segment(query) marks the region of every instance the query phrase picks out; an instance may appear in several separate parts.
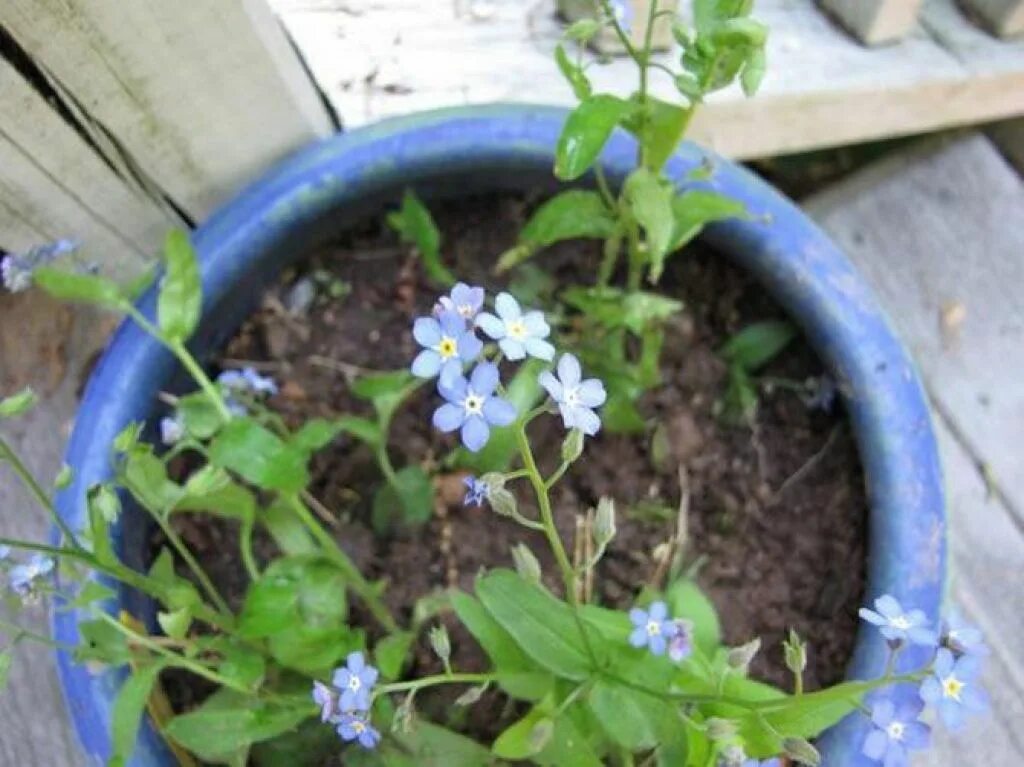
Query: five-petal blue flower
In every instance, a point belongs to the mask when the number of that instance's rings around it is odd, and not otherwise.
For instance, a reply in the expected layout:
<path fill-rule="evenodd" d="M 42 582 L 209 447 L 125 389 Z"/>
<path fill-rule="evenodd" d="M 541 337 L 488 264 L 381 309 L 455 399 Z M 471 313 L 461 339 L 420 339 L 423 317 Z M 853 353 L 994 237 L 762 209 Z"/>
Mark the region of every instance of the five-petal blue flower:
<path fill-rule="evenodd" d="M 474 476 L 468 476 L 463 479 L 463 484 L 468 488 L 464 500 L 464 505 L 482 506 L 488 498 L 490 489 L 488 483 Z"/>
<path fill-rule="evenodd" d="M 668 609 L 664 602 L 658 601 L 652 603 L 647 611 L 637 607 L 630 610 L 629 617 L 634 628 L 628 640 L 632 646 L 638 648 L 648 647 L 654 655 L 664 655 L 668 647 L 668 641 L 674 637 L 679 629 L 675 621 L 668 618 Z"/>
<path fill-rule="evenodd" d="M 874 601 L 875 610 L 861 607 L 859 614 L 862 619 L 878 627 L 882 636 L 891 641 L 897 642 L 908 641 L 914 644 L 928 646 L 937 643 L 937 636 L 927 625 L 927 618 L 921 610 L 905 611 L 897 600 L 887 593 Z"/>
<path fill-rule="evenodd" d="M 314 681 L 312 696 L 314 702 L 320 707 L 321 713 L 321 721 L 325 723 L 334 720 L 338 714 L 338 698 L 336 693 L 328 686 L 318 681 Z"/>
<path fill-rule="evenodd" d="M 538 380 L 558 406 L 566 429 L 580 429 L 584 434 L 592 436 L 599 431 L 602 422 L 593 409 L 604 404 L 607 396 L 602 382 L 597 379 L 582 380 L 582 373 L 578 358 L 567 353 L 561 356 L 557 364 L 558 379 L 549 370 L 541 373 Z"/>
<path fill-rule="evenodd" d="M 482 351 L 483 344 L 463 317 L 454 312 L 445 312 L 438 317 L 421 317 L 415 321 L 413 329 L 414 339 L 424 348 L 413 361 L 411 370 L 414 375 L 421 378 L 430 378 L 440 375 L 442 382 L 454 379 L 462 370 L 463 364 L 473 361 Z"/>
<path fill-rule="evenodd" d="M 365 662 L 362 652 L 353 652 L 347 656 L 346 666 L 338 669 L 334 672 L 332 683 L 340 692 L 337 710 L 345 712 L 364 712 L 369 710 L 371 701 L 370 693 L 378 678 L 378 670 Z"/>
<path fill-rule="evenodd" d="M 888 699 L 880 699 L 871 708 L 871 720 L 873 727 L 862 747 L 862 753 L 870 759 L 880 762 L 886 767 L 906 767 L 909 763 L 909 751 L 927 749 L 930 739 L 930 728 L 918 720 L 924 706 L 919 703 L 911 703 L 898 709 L 893 701 Z"/>
<path fill-rule="evenodd" d="M 937 653 L 932 675 L 924 680 L 920 689 L 920 696 L 924 702 L 935 707 L 940 717 L 949 728 L 954 729 L 959 727 L 968 713 L 980 713 L 988 708 L 988 698 L 977 679 L 981 661 L 975 656 L 966 655 L 957 659 L 951 651 L 942 647 Z"/>
<path fill-rule="evenodd" d="M 493 394 L 500 380 L 498 369 L 493 363 L 483 362 L 475 367 L 469 380 L 459 373 L 451 381 L 445 381 L 443 376 L 439 384 L 439 391 L 447 402 L 439 407 L 433 415 L 433 422 L 436 428 L 446 433 L 459 430 L 462 442 L 472 452 L 478 452 L 489 440 L 491 426 L 507 426 L 515 420 L 517 414 L 514 405 Z"/>
<path fill-rule="evenodd" d="M 275 381 L 270 377 L 261 375 L 253 367 L 246 367 L 241 370 L 230 370 L 224 371 L 217 377 L 217 382 L 229 390 L 240 392 L 248 392 L 254 395 L 277 395 L 278 387 Z"/>
<path fill-rule="evenodd" d="M 483 307 L 485 292 L 482 287 L 472 287 L 460 281 L 452 289 L 449 296 L 441 296 L 435 309 L 435 314 L 439 316 L 446 312 L 454 312 L 469 322 L 473 320 Z"/>
<path fill-rule="evenodd" d="M 507 358 L 514 361 L 521 360 L 528 355 L 547 361 L 553 360 L 555 349 L 546 339 L 551 331 L 541 311 L 528 311 L 524 313 L 517 301 L 508 293 L 503 292 L 496 297 L 495 308 L 497 315 L 486 312 L 480 313 L 477 317 L 477 325 L 490 338 L 497 341 L 500 348 Z"/>
<path fill-rule="evenodd" d="M 32 594 L 36 581 L 50 573 L 54 568 L 55 564 L 53 559 L 39 552 L 31 555 L 25 563 L 11 567 L 8 576 L 10 589 L 23 598 L 27 598 Z"/>
<path fill-rule="evenodd" d="M 337 732 L 344 741 L 349 742 L 355 741 L 365 749 L 374 749 L 380 741 L 380 734 L 369 722 L 365 717 L 345 713 L 338 721 Z"/>
<path fill-rule="evenodd" d="M 940 643 L 958 655 L 986 656 L 988 652 L 982 632 L 976 627 L 966 622 L 957 608 L 952 608 L 944 622 Z"/>

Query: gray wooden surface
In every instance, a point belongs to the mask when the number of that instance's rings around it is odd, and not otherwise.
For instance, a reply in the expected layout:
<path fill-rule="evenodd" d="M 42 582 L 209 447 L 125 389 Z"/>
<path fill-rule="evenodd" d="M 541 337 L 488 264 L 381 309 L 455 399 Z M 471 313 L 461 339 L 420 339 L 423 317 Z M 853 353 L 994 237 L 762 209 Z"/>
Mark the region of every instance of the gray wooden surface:
<path fill-rule="evenodd" d="M 957 767 L 968 764 L 1011 765 L 1024 762 L 1024 737 L 1016 725 L 1024 718 L 1024 674 L 1018 638 L 1024 634 L 1024 578 L 1024 470 L 1016 436 L 1024 425 L 1024 358 L 1020 353 L 1024 332 L 1024 308 L 1018 291 L 1024 283 L 1024 185 L 986 138 L 973 134 L 945 141 L 931 141 L 868 168 L 806 203 L 808 208 L 855 261 L 878 292 L 895 325 L 916 356 L 936 407 L 936 424 L 946 469 L 951 520 L 952 594 L 986 632 L 993 649 L 985 678 L 993 699 L 993 712 L 956 739 L 940 733 L 936 747 L 917 763 L 931 767 Z M 43 477 L 53 476 L 74 410 L 74 393 L 83 362 L 97 335 L 96 325 L 71 319 L 71 339 L 55 363 L 51 352 L 36 358 L 21 332 L 7 342 L 0 327 L 0 387 L 9 387 L 14 377 L 32 378 L 43 387 L 58 383 L 37 413 L 11 432 Z M 0 723 L 0 765 L 67 767 L 83 764 L 73 746 L 48 651 L 27 647 L 21 650 Z M 0 529 L 26 535 L 45 535 L 46 523 L 0 467 Z M 38 310 L 38 323 L 56 322 L 54 308 L 43 305 Z M 66 326 L 58 324 L 38 334 L 40 344 Z"/>

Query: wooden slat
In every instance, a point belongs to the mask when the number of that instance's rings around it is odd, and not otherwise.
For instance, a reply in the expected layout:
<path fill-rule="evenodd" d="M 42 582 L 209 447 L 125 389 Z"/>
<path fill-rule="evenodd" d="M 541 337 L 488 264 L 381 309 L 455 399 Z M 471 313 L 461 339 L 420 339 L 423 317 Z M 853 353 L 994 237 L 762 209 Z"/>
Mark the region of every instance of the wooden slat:
<path fill-rule="evenodd" d="M 88 126 L 113 137 L 148 182 L 197 219 L 278 158 L 332 129 L 327 113 L 277 22 L 262 0 L 193 0 L 183 3 L 150 0 L 11 0 L 0 5 L 0 22 L 52 80 L 57 91 L 72 95 Z"/>
<path fill-rule="evenodd" d="M 756 15 L 770 26 L 768 75 L 756 99 L 746 100 L 737 88 L 714 96 L 694 122 L 692 137 L 734 158 L 761 157 L 1024 114 L 1024 42 L 1000 42 L 981 32 L 969 49 L 950 49 L 921 25 L 899 44 L 870 50 L 853 40 L 810 3 L 787 0 L 759 0 Z M 323 0 L 271 0 L 296 40 L 321 85 L 348 127 L 390 116 L 443 106 L 501 101 L 570 105 L 574 98 L 550 61 L 562 29 L 548 2 L 494 3 L 490 16 L 456 15 L 450 3 L 424 3 L 417 0 L 369 0 L 355 5 Z M 636 74 L 629 62 L 621 60 L 590 70 L 599 88 L 627 94 L 636 88 Z M 950 0 L 927 0 L 926 14 L 940 19 L 953 14 L 960 25 L 972 30 Z M 672 97 L 672 87 L 660 73 L 652 75 L 655 93 Z M 671 52 L 662 59 L 668 64 L 677 55 Z"/>
<path fill-rule="evenodd" d="M 845 28 L 866 44 L 873 45 L 893 42 L 901 39 L 915 27 L 919 10 L 923 0 L 819 0 L 821 7 L 831 14 Z"/>
<path fill-rule="evenodd" d="M 1024 0 L 962 0 L 966 8 L 981 19 L 995 34 L 1004 37 L 1018 34 L 1024 31 Z"/>

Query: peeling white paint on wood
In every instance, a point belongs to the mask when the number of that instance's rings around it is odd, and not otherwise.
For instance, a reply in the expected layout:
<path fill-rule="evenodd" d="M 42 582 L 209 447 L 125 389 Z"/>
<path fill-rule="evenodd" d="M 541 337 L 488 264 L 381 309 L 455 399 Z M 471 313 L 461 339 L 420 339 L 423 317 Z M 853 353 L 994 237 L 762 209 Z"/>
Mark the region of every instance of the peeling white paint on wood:
<path fill-rule="evenodd" d="M 1000 42 L 971 26 L 954 7 L 955 0 L 927 0 L 926 11 L 938 16 L 953 14 L 960 25 L 982 37 L 967 48 L 950 49 L 920 25 L 899 44 L 869 50 L 852 39 L 809 2 L 759 0 L 756 15 L 770 26 L 767 75 L 757 98 L 747 100 L 737 88 L 715 95 L 693 123 L 692 138 L 735 158 L 759 157 L 930 130 L 1024 113 L 1024 42 Z M 456 13 L 452 2 L 425 3 L 418 0 L 271 0 L 302 50 L 315 76 L 349 128 L 387 117 L 436 107 L 502 101 L 566 105 L 575 103 L 570 90 L 557 73 L 551 57 L 564 27 L 556 16 L 552 0 L 492 3 L 493 12 L 485 18 Z M 630 62 L 619 60 L 589 69 L 598 88 L 626 94 L 636 88 L 636 74 Z M 651 75 L 655 94 L 673 98 L 674 89 L 661 73 Z M 666 63 L 679 53 L 663 54 Z"/>

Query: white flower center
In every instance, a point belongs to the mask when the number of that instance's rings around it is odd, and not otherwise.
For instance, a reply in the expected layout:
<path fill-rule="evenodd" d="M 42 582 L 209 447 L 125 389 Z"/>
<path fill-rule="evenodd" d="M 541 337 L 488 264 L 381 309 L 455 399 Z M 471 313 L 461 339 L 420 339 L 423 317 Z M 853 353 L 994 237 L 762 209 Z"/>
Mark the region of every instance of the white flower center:
<path fill-rule="evenodd" d="M 457 307 L 458 314 L 464 318 L 468 319 L 472 317 L 474 312 L 472 305 L 466 304 L 462 304 Z"/>
<path fill-rule="evenodd" d="M 482 409 L 485 399 L 479 395 L 471 392 L 467 396 L 463 403 L 463 406 L 467 414 L 478 415 L 482 413 Z"/>
<path fill-rule="evenodd" d="M 890 620 L 890 623 L 895 629 L 906 630 L 911 627 L 911 623 L 905 615 L 898 615 Z"/>
<path fill-rule="evenodd" d="M 458 349 L 456 340 L 450 337 L 444 336 L 435 348 L 443 359 L 448 359 L 456 356 Z"/>
<path fill-rule="evenodd" d="M 902 722 L 896 721 L 892 721 L 886 729 L 888 736 L 893 740 L 899 741 L 903 738 L 905 730 L 905 726 Z"/>
<path fill-rule="evenodd" d="M 571 406 L 575 406 L 579 404 L 579 393 L 576 387 L 564 388 L 563 398 L 564 404 Z"/>
<path fill-rule="evenodd" d="M 527 334 L 527 330 L 524 323 L 520 320 L 516 320 L 508 325 L 507 331 L 509 336 L 517 340 L 521 340 L 525 338 Z"/>
<path fill-rule="evenodd" d="M 661 634 L 661 626 L 659 622 L 654 620 L 649 620 L 646 626 L 646 630 L 647 634 L 651 637 L 658 636 Z"/>
<path fill-rule="evenodd" d="M 352 675 L 349 680 L 348 687 L 351 691 L 356 692 L 361 688 L 361 680 L 356 676 Z"/>
<path fill-rule="evenodd" d="M 958 679 L 955 676 L 951 675 L 941 680 L 943 693 L 944 697 L 950 698 L 959 702 L 966 683 Z"/>
<path fill-rule="evenodd" d="M 361 735 L 365 731 L 366 727 L 362 721 L 356 720 L 352 724 L 352 729 L 357 735 Z"/>

